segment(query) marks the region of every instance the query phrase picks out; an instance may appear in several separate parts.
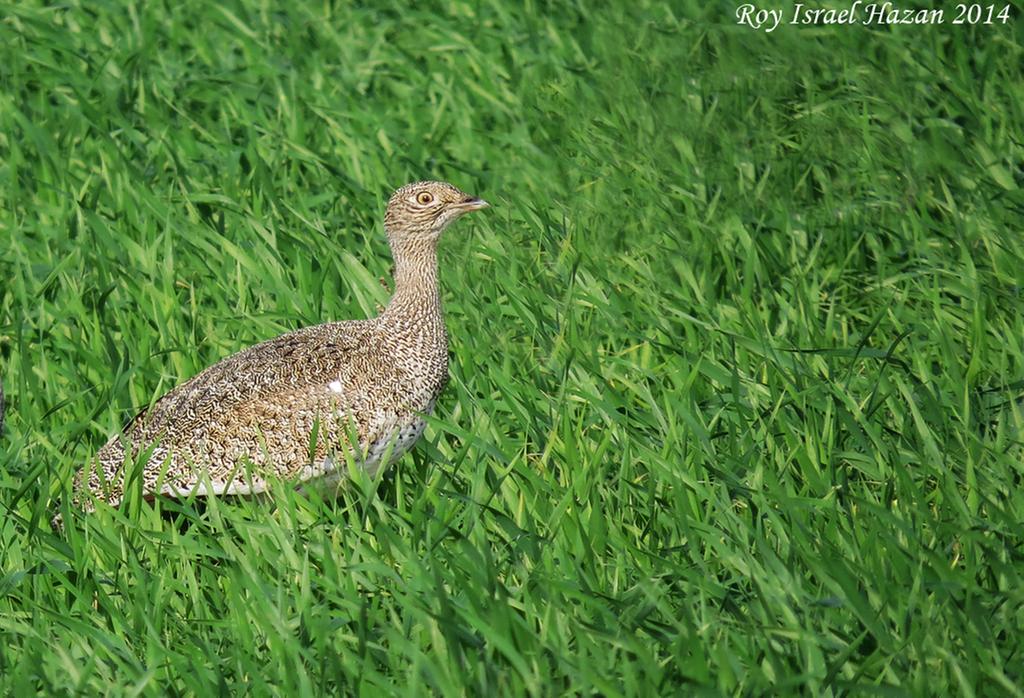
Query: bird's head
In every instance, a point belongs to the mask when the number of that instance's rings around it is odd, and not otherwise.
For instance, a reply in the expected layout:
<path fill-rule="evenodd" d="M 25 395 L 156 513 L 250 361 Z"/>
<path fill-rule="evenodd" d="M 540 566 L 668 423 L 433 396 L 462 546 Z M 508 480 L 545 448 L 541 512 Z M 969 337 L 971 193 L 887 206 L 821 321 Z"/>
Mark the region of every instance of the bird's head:
<path fill-rule="evenodd" d="M 424 181 L 406 185 L 396 191 L 389 200 L 385 216 L 385 227 L 391 244 L 421 241 L 435 241 L 452 222 L 465 213 L 487 207 L 489 203 L 470 195 L 447 183 L 434 181 Z"/>

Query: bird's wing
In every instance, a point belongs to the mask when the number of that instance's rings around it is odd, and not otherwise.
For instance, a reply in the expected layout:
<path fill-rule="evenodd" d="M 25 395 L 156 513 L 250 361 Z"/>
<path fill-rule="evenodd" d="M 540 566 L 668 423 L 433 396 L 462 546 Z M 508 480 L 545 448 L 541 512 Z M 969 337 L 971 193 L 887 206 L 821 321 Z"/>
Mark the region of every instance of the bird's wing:
<path fill-rule="evenodd" d="M 366 356 L 374 347 L 372 320 L 311 326 L 258 344 L 214 364 L 157 400 L 149 409 L 141 412 L 99 451 L 97 468 L 84 468 L 75 480 L 77 490 L 89 469 L 88 490 L 111 503 L 121 500 L 125 460 L 146 459 L 142 468 L 143 492 L 150 495 L 165 483 L 175 491 L 189 491 L 207 476 L 216 486 L 237 476 L 238 463 L 268 464 L 274 461 L 275 475 L 288 476 L 296 472 L 314 456 L 324 455 L 332 445 L 345 446 L 352 435 L 361 445 L 373 437 L 373 426 L 356 420 L 342 425 L 337 415 L 355 413 L 364 392 Z"/>

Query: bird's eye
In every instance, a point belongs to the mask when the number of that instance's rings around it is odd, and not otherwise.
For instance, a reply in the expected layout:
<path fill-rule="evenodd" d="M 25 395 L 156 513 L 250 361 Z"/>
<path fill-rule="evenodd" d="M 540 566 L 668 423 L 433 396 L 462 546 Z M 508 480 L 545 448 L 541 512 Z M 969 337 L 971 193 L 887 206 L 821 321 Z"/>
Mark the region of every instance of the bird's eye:
<path fill-rule="evenodd" d="M 416 200 L 419 204 L 424 205 L 430 204 L 435 200 L 432 194 L 428 192 L 422 192 L 417 195 Z"/>

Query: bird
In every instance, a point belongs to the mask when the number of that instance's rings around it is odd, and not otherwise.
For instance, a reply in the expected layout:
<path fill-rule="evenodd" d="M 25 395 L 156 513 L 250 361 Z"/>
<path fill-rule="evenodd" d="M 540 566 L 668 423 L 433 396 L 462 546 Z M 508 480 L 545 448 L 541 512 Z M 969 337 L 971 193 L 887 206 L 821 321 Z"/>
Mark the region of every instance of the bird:
<path fill-rule="evenodd" d="M 373 318 L 314 324 L 259 343 L 217 362 L 168 392 L 134 417 L 74 474 L 71 508 L 86 512 L 94 511 L 96 500 L 117 507 L 139 481 L 143 498 L 264 494 L 277 480 L 301 487 L 337 487 L 347 476 L 350 462 L 372 475 L 396 462 L 422 435 L 429 415 L 448 380 L 448 340 L 439 288 L 437 243 L 444 230 L 463 214 L 489 207 L 487 202 L 443 181 L 421 181 L 398 188 L 388 201 L 383 222 L 393 260 L 393 293 L 386 307 Z"/>

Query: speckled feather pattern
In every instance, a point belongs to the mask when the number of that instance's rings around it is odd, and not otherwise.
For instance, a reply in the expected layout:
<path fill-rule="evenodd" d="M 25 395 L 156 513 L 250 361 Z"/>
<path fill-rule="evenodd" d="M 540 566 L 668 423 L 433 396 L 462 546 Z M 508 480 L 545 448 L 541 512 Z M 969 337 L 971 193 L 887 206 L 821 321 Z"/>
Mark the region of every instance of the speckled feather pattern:
<path fill-rule="evenodd" d="M 461 214 L 487 205 L 442 182 L 419 182 L 399 189 L 390 199 L 384 222 L 395 263 L 395 292 L 384 313 L 372 319 L 327 323 L 301 329 L 250 347 L 211 366 L 162 397 L 129 423 L 100 450 L 94 462 L 75 475 L 75 506 L 92 509 L 90 494 L 111 504 L 119 504 L 124 495 L 126 464 L 140 463 L 143 495 L 241 494 L 265 491 L 268 475 L 308 486 L 317 483 L 334 484 L 345 476 L 349 458 L 372 472 L 395 461 L 418 440 L 437 398 L 447 382 L 447 339 L 438 287 L 436 241 L 444 229 Z"/>

